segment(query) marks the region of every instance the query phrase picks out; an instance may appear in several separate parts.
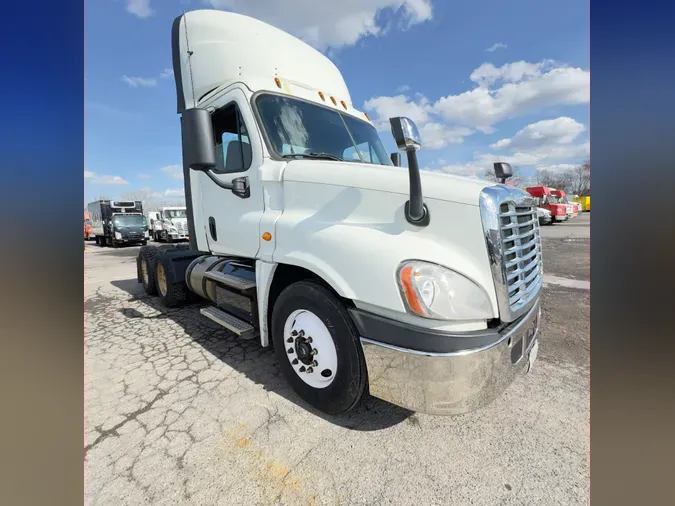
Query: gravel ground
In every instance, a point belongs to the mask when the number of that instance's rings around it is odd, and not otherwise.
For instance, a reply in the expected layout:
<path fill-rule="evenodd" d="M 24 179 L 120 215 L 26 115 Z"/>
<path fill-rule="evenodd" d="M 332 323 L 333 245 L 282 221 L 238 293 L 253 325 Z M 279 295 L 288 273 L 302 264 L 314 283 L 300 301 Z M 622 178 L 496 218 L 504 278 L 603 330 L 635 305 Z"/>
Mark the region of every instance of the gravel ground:
<path fill-rule="evenodd" d="M 588 503 L 589 399 L 589 291 L 548 283 L 543 292 L 543 316 L 539 357 L 530 375 L 519 377 L 504 394 L 486 408 L 462 416 L 442 417 L 414 413 L 373 398 L 348 416 L 333 417 L 317 413 L 302 402 L 280 376 L 274 355 L 254 341 L 242 341 L 199 314 L 199 304 L 168 311 L 146 295 L 135 279 L 136 247 L 113 250 L 88 244 L 85 253 L 85 453 L 86 505 L 198 504 L 253 505 L 263 504 L 314 505 L 522 504 L 526 505 L 579 504 Z M 587 213 L 570 222 L 543 229 L 545 272 L 554 277 L 588 281 L 590 217 Z"/>

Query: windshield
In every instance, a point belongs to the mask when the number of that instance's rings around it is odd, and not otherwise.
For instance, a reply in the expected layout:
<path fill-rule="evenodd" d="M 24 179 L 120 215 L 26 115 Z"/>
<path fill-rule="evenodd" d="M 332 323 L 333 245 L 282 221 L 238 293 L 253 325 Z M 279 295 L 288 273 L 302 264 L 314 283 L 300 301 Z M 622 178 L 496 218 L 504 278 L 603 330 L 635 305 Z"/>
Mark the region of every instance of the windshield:
<path fill-rule="evenodd" d="M 145 217 L 141 215 L 115 215 L 113 218 L 113 222 L 115 226 L 119 227 L 142 226 L 146 226 L 147 222 Z"/>
<path fill-rule="evenodd" d="M 559 203 L 558 198 L 552 195 L 548 196 L 548 202 L 552 204 L 554 204 Z"/>
<path fill-rule="evenodd" d="M 177 218 L 185 218 L 187 217 L 186 212 L 186 210 L 165 210 L 164 213 L 166 217 L 170 219 Z"/>
<path fill-rule="evenodd" d="M 263 94 L 255 100 L 265 130 L 274 150 L 279 155 L 286 158 L 318 158 L 387 165 L 392 164 L 375 128 L 370 124 L 334 110 L 297 99 L 282 96 Z"/>

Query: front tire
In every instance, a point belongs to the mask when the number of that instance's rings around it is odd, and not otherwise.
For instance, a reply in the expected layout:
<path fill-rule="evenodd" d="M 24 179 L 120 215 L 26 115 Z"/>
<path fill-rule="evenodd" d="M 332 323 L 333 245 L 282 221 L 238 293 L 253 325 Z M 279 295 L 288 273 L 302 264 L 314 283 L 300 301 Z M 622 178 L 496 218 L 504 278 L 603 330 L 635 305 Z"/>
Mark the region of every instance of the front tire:
<path fill-rule="evenodd" d="M 342 301 L 327 288 L 315 281 L 300 281 L 289 286 L 282 291 L 274 305 L 271 328 L 274 347 L 282 372 L 297 394 L 309 404 L 326 413 L 334 415 L 347 412 L 355 408 L 367 393 L 367 369 L 358 333 Z"/>

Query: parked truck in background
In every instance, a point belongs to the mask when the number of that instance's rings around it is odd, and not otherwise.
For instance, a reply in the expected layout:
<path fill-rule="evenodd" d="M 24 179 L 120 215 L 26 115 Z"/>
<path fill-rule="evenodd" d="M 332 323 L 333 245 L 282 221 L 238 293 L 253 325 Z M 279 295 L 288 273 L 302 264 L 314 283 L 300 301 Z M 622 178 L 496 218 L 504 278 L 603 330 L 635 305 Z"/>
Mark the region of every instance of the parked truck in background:
<path fill-rule="evenodd" d="M 92 231 L 95 236 L 96 243 L 101 246 L 109 246 L 116 247 L 127 244 L 139 244 L 146 245 L 149 235 L 147 228 L 147 220 L 143 213 L 141 201 L 128 201 L 98 200 L 88 204 L 87 208 L 92 224 Z"/>
<path fill-rule="evenodd" d="M 84 210 L 84 240 L 87 241 L 94 238 L 95 237 L 92 230 L 92 224 L 87 210 Z"/>
<path fill-rule="evenodd" d="M 558 202 L 566 206 L 568 214 L 571 218 L 577 217 L 580 211 L 578 204 L 569 201 L 564 191 L 557 189 L 549 188 L 551 194 L 556 198 Z"/>
<path fill-rule="evenodd" d="M 163 207 L 161 211 L 155 211 L 151 213 L 150 220 L 152 233 L 154 241 L 171 242 L 188 239 L 187 208 L 184 206 L 176 206 L 172 207 Z"/>
<path fill-rule="evenodd" d="M 543 186 L 531 186 L 524 189 L 534 198 L 537 206 L 550 211 L 553 222 L 561 222 L 569 219 L 569 215 L 567 211 L 567 207 L 563 204 L 558 203 L 558 201 L 556 197 L 552 195 L 550 188 Z"/>
<path fill-rule="evenodd" d="M 586 196 L 580 197 L 577 195 L 570 195 L 570 199 L 574 202 L 575 202 L 579 205 L 582 212 L 590 212 L 590 196 Z"/>
<path fill-rule="evenodd" d="M 519 372 L 528 372 L 537 355 L 542 267 L 537 211 L 533 198 L 524 191 L 505 185 L 419 170 L 416 152 L 422 145 L 415 124 L 407 118 L 390 118 L 394 141 L 407 156 L 408 168 L 394 166 L 368 116 L 355 108 L 341 73 L 327 57 L 293 36 L 253 18 L 223 11 L 195 10 L 175 18 L 172 31 L 172 55 L 182 136 L 183 170 L 190 244 L 142 247 L 137 258 L 138 282 L 167 306 L 178 306 L 193 298 L 207 303 L 199 312 L 243 339 L 259 339 L 262 347 L 273 346 L 281 372 L 302 399 L 319 410 L 332 414 L 350 411 L 367 393 L 413 410 L 437 414 L 458 414 L 484 406 L 505 390 Z M 498 178 L 511 175 L 508 163 L 494 165 Z"/>

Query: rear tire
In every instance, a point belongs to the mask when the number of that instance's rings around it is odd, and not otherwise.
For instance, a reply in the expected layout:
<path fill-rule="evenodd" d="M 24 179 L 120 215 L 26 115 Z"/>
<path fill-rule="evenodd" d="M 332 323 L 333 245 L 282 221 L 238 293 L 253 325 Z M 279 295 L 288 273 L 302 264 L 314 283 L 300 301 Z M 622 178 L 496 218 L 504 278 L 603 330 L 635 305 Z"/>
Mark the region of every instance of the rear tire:
<path fill-rule="evenodd" d="M 188 289 L 184 280 L 179 280 L 173 279 L 173 270 L 171 267 L 171 261 L 165 256 L 161 254 L 157 258 L 155 269 L 155 275 L 157 291 L 164 305 L 169 308 L 177 307 L 188 303 Z"/>
<path fill-rule="evenodd" d="M 272 317 L 271 331 L 274 348 L 282 372 L 296 393 L 309 404 L 326 413 L 334 415 L 347 412 L 355 408 L 366 395 L 368 382 L 366 364 L 358 333 L 342 301 L 326 287 L 315 281 L 309 280 L 294 283 L 283 290 L 275 302 Z M 313 333 L 318 333 L 309 344 L 317 347 L 316 364 L 310 363 L 302 370 L 307 357 L 302 348 L 307 341 L 301 342 L 301 337 L 293 337 L 292 330 L 302 316 L 309 322 Z M 335 370 L 327 368 L 321 359 L 334 363 Z M 298 358 L 303 363 L 291 363 Z"/>
<path fill-rule="evenodd" d="M 156 248 L 152 247 L 148 247 L 144 248 L 141 248 L 139 255 L 139 270 L 141 282 L 147 295 L 157 295 L 157 288 L 155 275 L 157 252 Z"/>

